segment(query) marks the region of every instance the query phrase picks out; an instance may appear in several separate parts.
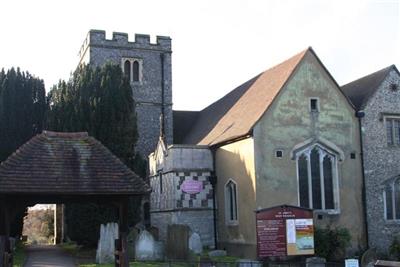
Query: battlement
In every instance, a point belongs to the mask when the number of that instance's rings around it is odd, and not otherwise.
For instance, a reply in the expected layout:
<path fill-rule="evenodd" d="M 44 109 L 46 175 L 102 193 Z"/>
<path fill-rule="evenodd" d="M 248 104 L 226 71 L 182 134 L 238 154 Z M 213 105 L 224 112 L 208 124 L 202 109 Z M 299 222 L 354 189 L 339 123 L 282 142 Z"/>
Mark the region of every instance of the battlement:
<path fill-rule="evenodd" d="M 106 32 L 103 30 L 90 30 L 80 49 L 79 54 L 80 59 L 84 54 L 88 46 L 92 45 L 95 46 L 101 46 L 105 47 L 109 46 L 115 48 L 131 48 L 138 49 L 159 50 L 169 52 L 171 51 L 171 38 L 166 36 L 156 36 L 156 43 L 150 43 L 150 35 L 142 34 L 135 34 L 135 38 L 134 42 L 129 42 L 129 37 L 127 33 L 113 32 L 112 39 L 106 39 Z"/>

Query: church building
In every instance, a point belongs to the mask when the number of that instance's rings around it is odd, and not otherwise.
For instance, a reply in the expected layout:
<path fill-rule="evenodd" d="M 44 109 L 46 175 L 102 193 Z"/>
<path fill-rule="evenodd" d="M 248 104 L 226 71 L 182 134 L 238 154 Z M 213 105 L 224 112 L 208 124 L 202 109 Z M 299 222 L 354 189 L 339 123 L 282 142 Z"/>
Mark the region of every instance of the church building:
<path fill-rule="evenodd" d="M 233 90 L 225 96 L 199 112 L 174 111 L 174 144 L 170 145 L 161 138 L 155 152 L 149 156 L 152 196 L 151 211 L 152 223 L 165 233 L 167 225 L 171 223 L 186 223 L 209 244 L 211 235 L 203 235 L 215 226 L 214 244 L 235 256 L 255 258 L 257 245 L 255 211 L 284 204 L 314 209 L 316 227 L 346 227 L 352 235 L 351 250 L 355 251 L 366 246 L 366 233 L 362 195 L 363 187 L 359 122 L 353 105 L 316 55 L 311 47 L 256 76 Z M 199 189 L 191 192 L 185 189 L 186 184 L 198 185 Z M 199 216 L 192 216 L 196 212 L 209 214 L 199 221 Z"/>

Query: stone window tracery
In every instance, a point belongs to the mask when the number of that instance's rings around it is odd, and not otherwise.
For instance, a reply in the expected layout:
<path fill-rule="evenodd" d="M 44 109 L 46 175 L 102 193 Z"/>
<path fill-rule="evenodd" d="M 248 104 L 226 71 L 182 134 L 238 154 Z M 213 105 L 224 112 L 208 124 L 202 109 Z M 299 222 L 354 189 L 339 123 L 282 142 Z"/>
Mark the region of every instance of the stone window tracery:
<path fill-rule="evenodd" d="M 324 148 L 319 145 L 312 145 L 296 154 L 297 168 L 299 204 L 302 207 L 310 208 L 318 210 L 338 210 L 338 188 L 337 165 L 337 156 L 333 153 Z"/>
<path fill-rule="evenodd" d="M 384 211 L 385 219 L 388 220 L 400 220 L 400 177 L 397 177 L 397 178 L 390 182 L 386 183 L 384 190 Z"/>
<path fill-rule="evenodd" d="M 141 59 L 133 58 L 123 58 L 122 61 L 122 65 L 124 74 L 129 77 L 130 84 L 131 83 L 141 83 L 142 79 L 142 61 Z"/>

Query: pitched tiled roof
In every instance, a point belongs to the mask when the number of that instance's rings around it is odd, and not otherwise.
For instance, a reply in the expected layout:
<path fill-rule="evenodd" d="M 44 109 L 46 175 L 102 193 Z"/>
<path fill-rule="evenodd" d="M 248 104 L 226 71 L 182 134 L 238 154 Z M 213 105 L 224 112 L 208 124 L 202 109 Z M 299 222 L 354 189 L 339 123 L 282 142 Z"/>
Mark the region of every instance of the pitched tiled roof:
<path fill-rule="evenodd" d="M 176 144 L 180 144 L 184 141 L 183 140 L 187 134 L 193 126 L 197 119 L 200 112 L 198 111 L 173 111 L 173 143 Z"/>
<path fill-rule="evenodd" d="M 124 164 L 97 140 L 86 133 L 62 133 L 45 131 L 41 134 L 37 135 L 21 147 L 0 165 L 0 194 L 14 193 L 29 194 L 63 194 L 86 195 L 119 195 L 148 193 L 150 190 L 147 184 Z"/>
<path fill-rule="evenodd" d="M 194 126 L 184 139 L 182 143 L 189 144 L 210 145 L 214 145 L 245 136 L 250 133 L 254 125 L 261 117 L 268 108 L 304 56 L 309 51 L 314 52 L 309 48 L 258 75 L 235 89 L 222 98 L 201 111 Z"/>
<path fill-rule="evenodd" d="M 362 109 L 368 100 L 374 93 L 379 87 L 383 81 L 392 69 L 396 69 L 395 64 L 373 73 L 342 86 L 341 89 L 352 102 L 357 110 Z"/>

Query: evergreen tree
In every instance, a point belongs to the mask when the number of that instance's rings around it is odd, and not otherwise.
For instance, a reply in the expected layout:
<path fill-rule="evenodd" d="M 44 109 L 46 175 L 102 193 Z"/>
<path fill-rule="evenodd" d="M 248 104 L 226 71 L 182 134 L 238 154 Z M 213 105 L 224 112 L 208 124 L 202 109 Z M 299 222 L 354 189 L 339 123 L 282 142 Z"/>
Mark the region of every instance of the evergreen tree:
<path fill-rule="evenodd" d="M 16 69 L 12 68 L 6 72 L 3 68 L 0 72 L 0 162 L 5 160 L 9 156 L 32 137 L 42 131 L 47 107 L 44 84 L 42 80 L 31 75 L 27 72 L 21 72 L 19 68 Z M 11 225 L 11 236 L 18 236 L 22 234 L 23 218 L 25 214 L 25 208 L 17 211 L 13 222 Z"/>
<path fill-rule="evenodd" d="M 135 145 L 137 138 L 136 119 L 131 86 L 119 66 L 109 64 L 102 67 L 94 68 L 90 66 L 83 66 L 78 68 L 67 82 L 61 81 L 48 93 L 49 109 L 47 120 L 49 130 L 71 132 L 78 131 L 85 131 L 97 139 L 139 175 L 144 176 L 145 172 L 145 162 L 135 153 Z M 93 246 L 97 244 L 100 224 L 118 220 L 115 206 L 91 204 L 70 204 L 66 206 L 67 235 L 74 240 L 83 244 Z M 138 220 L 137 213 L 139 202 L 133 198 L 130 202 L 130 225 L 135 224 Z"/>

